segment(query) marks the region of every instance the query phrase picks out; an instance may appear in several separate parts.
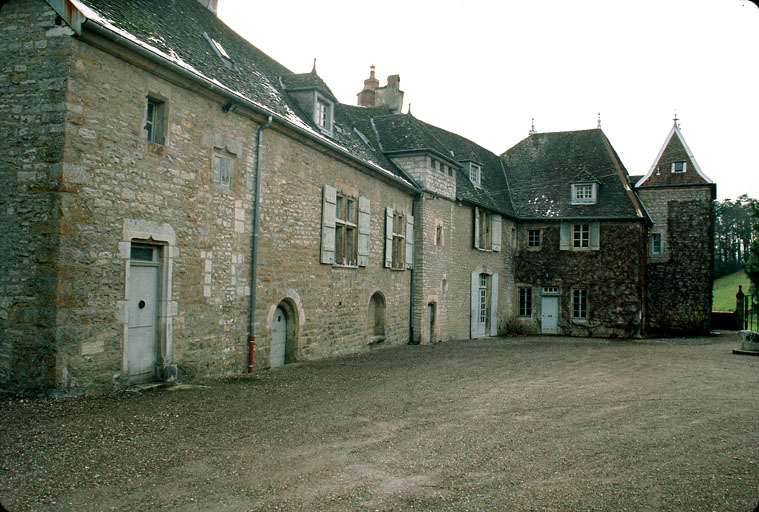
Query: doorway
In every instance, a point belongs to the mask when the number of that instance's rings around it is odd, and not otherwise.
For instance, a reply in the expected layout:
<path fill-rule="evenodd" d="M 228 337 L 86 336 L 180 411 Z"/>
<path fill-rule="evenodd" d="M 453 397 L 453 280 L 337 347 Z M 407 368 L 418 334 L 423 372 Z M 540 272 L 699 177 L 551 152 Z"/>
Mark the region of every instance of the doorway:
<path fill-rule="evenodd" d="M 142 382 L 154 380 L 158 377 L 157 368 L 159 360 L 158 320 L 160 311 L 159 303 L 160 269 L 160 250 L 158 246 L 136 243 L 132 243 L 130 249 L 128 293 L 128 333 L 125 353 L 126 357 L 127 374 L 131 382 Z"/>
<path fill-rule="evenodd" d="M 559 301 L 558 288 L 552 287 L 548 288 L 544 288 L 541 300 L 541 332 L 545 334 L 558 334 Z"/>

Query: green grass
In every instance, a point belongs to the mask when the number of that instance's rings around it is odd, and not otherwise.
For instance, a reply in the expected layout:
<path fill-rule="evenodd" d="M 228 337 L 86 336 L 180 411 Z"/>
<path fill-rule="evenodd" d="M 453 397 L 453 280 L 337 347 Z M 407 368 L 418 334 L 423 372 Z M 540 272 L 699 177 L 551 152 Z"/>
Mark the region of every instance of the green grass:
<path fill-rule="evenodd" d="M 736 306 L 736 295 L 740 284 L 743 288 L 743 292 L 748 293 L 750 289 L 750 280 L 743 270 L 737 272 L 720 278 L 714 281 L 713 288 L 713 302 L 712 311 L 734 311 Z"/>

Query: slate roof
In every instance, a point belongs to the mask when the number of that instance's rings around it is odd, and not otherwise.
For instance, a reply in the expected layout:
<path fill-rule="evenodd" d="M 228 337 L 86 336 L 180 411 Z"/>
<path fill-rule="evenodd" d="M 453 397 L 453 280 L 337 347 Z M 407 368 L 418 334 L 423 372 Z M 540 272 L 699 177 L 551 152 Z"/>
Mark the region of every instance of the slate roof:
<path fill-rule="evenodd" d="M 274 118 L 327 145 L 342 151 L 410 188 L 416 188 L 415 184 L 376 148 L 369 145 L 354 131 L 350 117 L 344 114 L 339 104 L 335 105 L 335 128 L 331 137 L 324 135 L 316 126 L 310 114 L 302 110 L 298 103 L 287 91 L 285 85 L 301 91 L 312 86 L 331 98 L 335 97 L 316 72 L 295 74 L 251 44 L 218 19 L 215 14 L 195 0 L 71 0 L 87 19 L 84 28 L 94 24 L 122 37 L 126 44 L 133 43 L 165 62 L 179 67 L 206 82 L 214 85 L 245 102 L 249 102 Z M 230 58 L 226 63 L 216 52 L 204 33 L 221 45 Z"/>
<path fill-rule="evenodd" d="M 512 205 L 502 165 L 497 155 L 469 140 L 459 135 L 424 122 L 409 114 L 391 114 L 387 109 L 343 106 L 356 120 L 356 124 L 372 132 L 372 136 L 387 155 L 415 152 L 433 153 L 459 166 L 456 174 L 458 199 L 514 217 L 514 209 Z M 470 161 L 481 165 L 482 188 L 475 187 L 469 179 L 466 164 Z"/>
<path fill-rule="evenodd" d="M 645 213 L 634 193 L 630 190 L 628 173 L 606 137 L 600 129 L 590 130 L 532 134 L 502 155 L 517 216 L 527 219 L 596 218 L 635 219 L 645 218 Z M 591 205 L 571 205 L 571 184 L 580 182 L 594 182 L 598 183 L 597 202 Z"/>

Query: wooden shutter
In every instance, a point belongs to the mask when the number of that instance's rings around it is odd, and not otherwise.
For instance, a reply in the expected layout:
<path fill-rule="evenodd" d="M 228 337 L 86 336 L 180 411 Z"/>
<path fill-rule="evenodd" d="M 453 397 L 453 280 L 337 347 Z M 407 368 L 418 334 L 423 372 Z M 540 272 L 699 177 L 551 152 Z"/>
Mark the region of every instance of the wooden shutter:
<path fill-rule="evenodd" d="M 480 247 L 479 230 L 479 209 L 475 206 L 474 211 L 474 247 L 478 248 Z"/>
<path fill-rule="evenodd" d="M 323 191 L 322 237 L 321 242 L 321 263 L 328 264 L 333 264 L 335 255 L 335 228 L 336 206 L 336 189 L 328 185 L 325 185 Z"/>
<path fill-rule="evenodd" d="M 471 274 L 471 296 L 470 313 L 471 317 L 470 324 L 470 337 L 475 338 L 479 336 L 479 275 L 475 270 Z"/>
<path fill-rule="evenodd" d="M 164 145 L 166 137 L 166 106 L 165 102 L 155 102 L 154 113 L 154 140 L 156 143 Z"/>
<path fill-rule="evenodd" d="M 498 333 L 498 292 L 499 294 L 498 285 L 499 277 L 498 273 L 494 273 L 491 277 L 491 293 L 490 316 L 490 335 L 495 337 Z"/>
<path fill-rule="evenodd" d="M 493 213 L 491 219 L 492 219 L 491 224 L 492 248 L 493 251 L 501 251 L 502 235 L 502 220 L 500 215 Z"/>
<path fill-rule="evenodd" d="M 590 246 L 591 250 L 600 250 L 600 224 L 597 220 L 596 222 L 590 222 Z"/>
<path fill-rule="evenodd" d="M 393 208 L 386 208 L 385 227 L 385 258 L 384 265 L 387 269 L 392 267 L 393 241 Z"/>
<path fill-rule="evenodd" d="M 560 250 L 569 250 L 570 248 L 572 234 L 571 231 L 571 223 L 567 222 L 562 222 L 560 225 Z"/>
<path fill-rule="evenodd" d="M 405 236 L 406 250 L 406 269 L 413 269 L 414 253 L 414 219 L 413 215 L 406 215 L 406 232 Z"/>
<path fill-rule="evenodd" d="M 358 254 L 358 266 L 367 266 L 369 257 L 370 212 L 370 199 L 363 197 L 359 197 L 358 226 L 358 246 L 357 250 Z"/>

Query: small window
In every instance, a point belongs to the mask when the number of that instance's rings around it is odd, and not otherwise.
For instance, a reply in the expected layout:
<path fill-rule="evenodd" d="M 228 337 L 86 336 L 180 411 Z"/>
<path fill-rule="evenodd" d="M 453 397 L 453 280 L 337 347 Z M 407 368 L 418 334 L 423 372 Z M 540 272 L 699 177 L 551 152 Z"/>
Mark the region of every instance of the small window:
<path fill-rule="evenodd" d="M 532 289 L 528 287 L 520 287 L 518 290 L 518 317 L 532 317 Z"/>
<path fill-rule="evenodd" d="M 588 308 L 588 298 L 586 289 L 573 289 L 572 310 L 572 317 L 576 320 L 587 320 Z"/>
<path fill-rule="evenodd" d="M 130 259 L 135 261 L 152 262 L 157 261 L 157 247 L 145 245 L 133 243 L 132 242 L 130 250 Z"/>
<path fill-rule="evenodd" d="M 489 294 L 490 276 L 487 274 L 479 274 L 479 313 L 478 317 L 480 325 L 488 325 L 490 319 Z"/>
<path fill-rule="evenodd" d="M 165 110 L 165 102 L 149 97 L 147 101 L 145 120 L 145 128 L 147 140 L 161 145 L 165 144 Z"/>
<path fill-rule="evenodd" d="M 573 248 L 589 248 L 590 244 L 590 224 L 573 224 L 572 228 L 573 238 Z"/>
<path fill-rule="evenodd" d="M 469 172 L 470 181 L 476 186 L 480 186 L 481 182 L 481 168 L 478 164 L 470 163 L 470 174 Z"/>
<path fill-rule="evenodd" d="M 220 155 L 214 155 L 213 164 L 213 182 L 220 185 L 229 186 L 232 168 L 232 159 L 226 156 Z"/>
<path fill-rule="evenodd" d="M 442 246 L 443 242 L 443 225 L 438 223 L 436 226 L 435 241 L 435 245 L 438 246 Z"/>
<path fill-rule="evenodd" d="M 328 131 L 332 132 L 332 104 L 318 96 L 315 106 L 315 121 L 318 126 Z"/>
<path fill-rule="evenodd" d="M 685 161 L 676 161 L 671 163 L 671 172 L 674 173 L 685 173 L 687 169 L 687 162 Z"/>
<path fill-rule="evenodd" d="M 589 183 L 587 184 L 571 184 L 571 191 L 572 195 L 571 204 L 596 204 L 596 183 Z"/>
<path fill-rule="evenodd" d="M 527 245 L 531 248 L 540 248 L 541 244 L 540 230 L 528 230 L 527 234 L 528 236 Z"/>
<path fill-rule="evenodd" d="M 336 197 L 335 226 L 335 261 L 336 265 L 357 266 L 357 239 L 358 235 L 357 222 L 358 211 L 356 198 L 337 192 Z"/>
<path fill-rule="evenodd" d="M 651 234 L 651 254 L 654 256 L 660 256 L 663 254 L 662 241 L 662 235 L 658 233 Z"/>
<path fill-rule="evenodd" d="M 406 268 L 406 255 L 405 251 L 406 247 L 405 234 L 406 221 L 405 217 L 406 216 L 396 210 L 393 214 L 392 252 L 392 268 L 397 269 L 402 269 Z"/>

